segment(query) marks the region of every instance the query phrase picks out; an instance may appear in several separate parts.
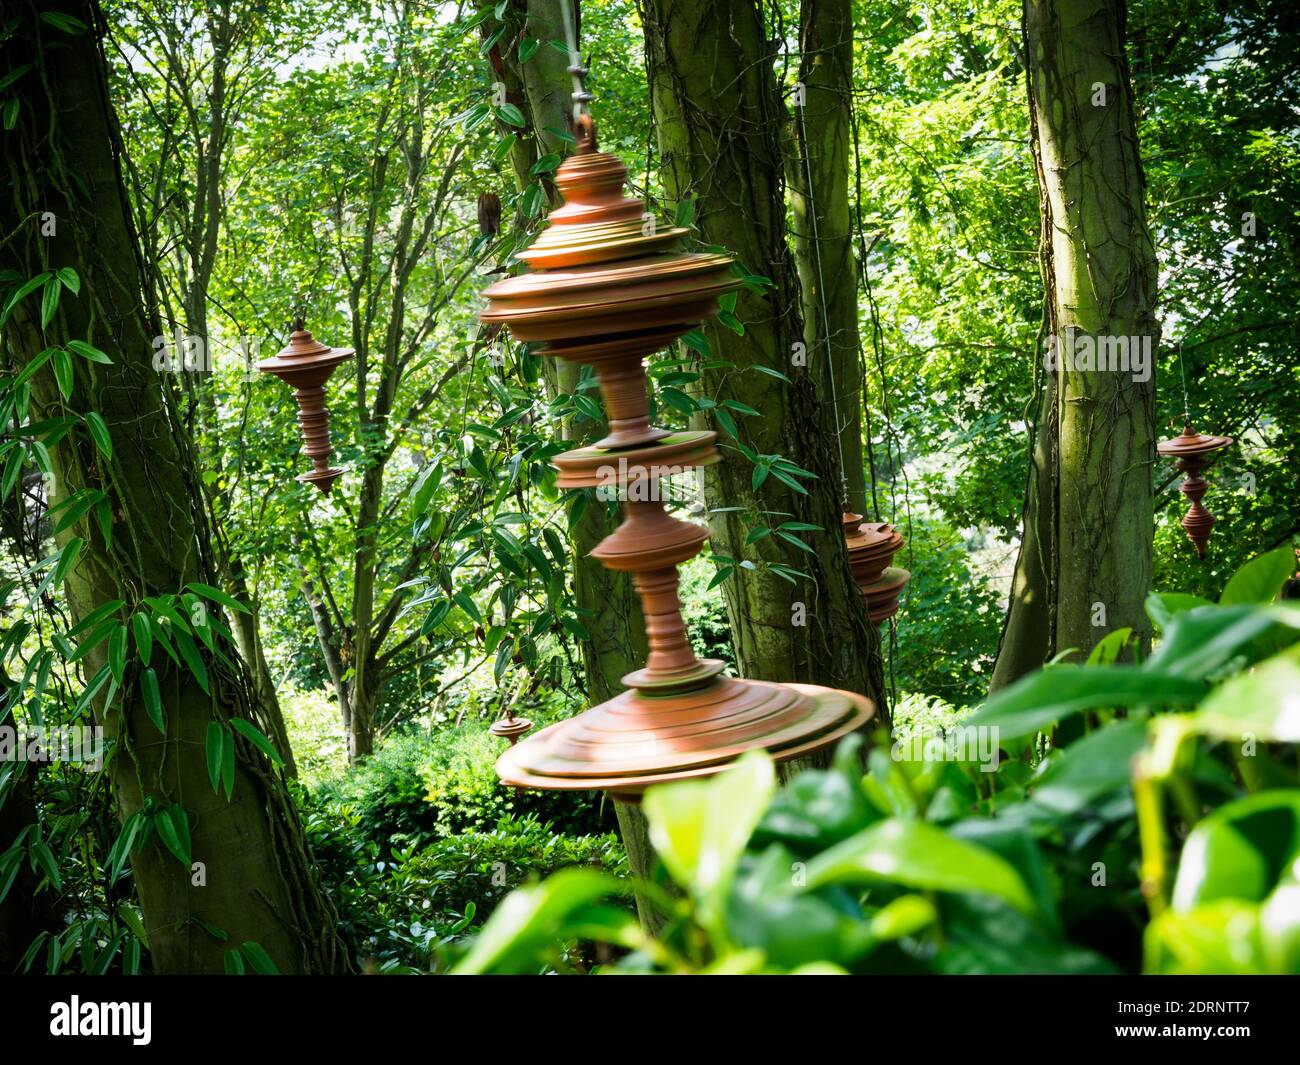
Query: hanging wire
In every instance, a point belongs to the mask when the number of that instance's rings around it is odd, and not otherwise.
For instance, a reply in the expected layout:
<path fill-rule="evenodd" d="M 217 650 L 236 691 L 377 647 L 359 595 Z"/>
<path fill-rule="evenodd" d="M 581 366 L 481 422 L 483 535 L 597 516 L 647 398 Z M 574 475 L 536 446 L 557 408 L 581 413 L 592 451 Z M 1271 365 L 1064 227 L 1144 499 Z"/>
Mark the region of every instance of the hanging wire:
<path fill-rule="evenodd" d="M 570 64 L 567 69 L 572 77 L 573 85 L 572 97 L 573 105 L 573 118 L 575 126 L 581 116 L 590 113 L 589 105 L 593 97 L 585 88 L 585 78 L 589 71 L 583 63 L 578 45 L 575 16 L 572 7 L 572 0 L 561 0 L 560 7 L 569 54 Z"/>
<path fill-rule="evenodd" d="M 1183 341 L 1179 342 L 1179 363 L 1184 405 L 1184 418 L 1185 424 L 1190 424 L 1191 419 L 1184 357 L 1183 354 Z"/>
<path fill-rule="evenodd" d="M 842 504 L 847 512 L 849 502 L 847 473 L 844 456 L 842 436 L 844 431 L 840 415 L 840 406 L 837 391 L 834 356 L 831 347 L 831 338 L 826 299 L 821 250 L 805 120 L 805 105 L 798 106 L 802 152 L 805 167 L 806 193 L 817 276 L 818 292 L 818 302 L 822 320 L 822 334 L 828 362 L 830 387 L 834 417 L 836 443 L 839 465 Z"/>

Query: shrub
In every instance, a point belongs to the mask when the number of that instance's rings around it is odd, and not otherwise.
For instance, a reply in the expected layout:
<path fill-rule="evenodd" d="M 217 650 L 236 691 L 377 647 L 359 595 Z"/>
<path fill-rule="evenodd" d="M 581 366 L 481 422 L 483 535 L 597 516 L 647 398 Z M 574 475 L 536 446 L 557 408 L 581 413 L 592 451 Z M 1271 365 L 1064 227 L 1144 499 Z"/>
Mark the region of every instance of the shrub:
<path fill-rule="evenodd" d="M 442 967 L 446 948 L 477 929 L 510 890 L 566 867 L 588 867 L 618 878 L 626 874 L 623 847 L 614 833 L 573 837 L 560 834 L 534 816 L 504 816 L 487 831 L 471 831 L 438 840 L 423 849 L 388 847 L 363 837 L 356 814 L 341 806 L 329 813 L 315 811 L 306 818 L 307 834 L 324 887 L 339 912 L 341 929 L 352 945 L 360 968 L 370 971 L 434 971 Z"/>
<path fill-rule="evenodd" d="M 325 781 L 303 799 L 311 807 L 320 811 L 348 809 L 362 838 L 386 846 L 423 847 L 439 839 L 467 831 L 488 831 L 504 816 L 532 816 L 566 834 L 580 836 L 609 830 L 614 824 L 613 811 L 595 791 L 574 793 L 522 791 L 501 785 L 493 768 L 504 743 L 487 732 L 485 725 L 476 721 L 441 730 L 416 729 L 390 736 L 377 752 L 341 776 Z"/>
<path fill-rule="evenodd" d="M 1086 665 L 1052 664 L 1001 691 L 959 723 L 993 741 L 975 757 L 961 745 L 889 750 L 883 735 L 863 766 L 857 735 L 839 745 L 832 769 L 805 771 L 779 791 L 770 758 L 754 751 L 717 777 L 650 788 L 642 804 L 663 865 L 682 891 L 660 941 L 647 937 L 633 918 L 600 902 L 626 885 L 591 869 L 568 870 L 521 890 L 520 905 L 500 908 L 457 967 L 462 973 L 565 969 L 572 939 L 584 937 L 638 948 L 618 965 L 632 971 L 724 972 L 1300 974 L 1300 779 L 1295 760 L 1300 724 L 1292 709 L 1300 681 L 1300 607 L 1272 602 L 1295 566 L 1290 546 L 1260 557 L 1238 571 L 1215 604 L 1189 595 L 1152 594 L 1147 609 L 1161 636 L 1149 657 L 1139 665 L 1115 664 L 1131 633 L 1120 629 L 1103 640 Z M 1087 726 L 1073 742 L 1043 744 L 1059 723 Z M 543 906 L 547 922 L 529 920 Z"/>

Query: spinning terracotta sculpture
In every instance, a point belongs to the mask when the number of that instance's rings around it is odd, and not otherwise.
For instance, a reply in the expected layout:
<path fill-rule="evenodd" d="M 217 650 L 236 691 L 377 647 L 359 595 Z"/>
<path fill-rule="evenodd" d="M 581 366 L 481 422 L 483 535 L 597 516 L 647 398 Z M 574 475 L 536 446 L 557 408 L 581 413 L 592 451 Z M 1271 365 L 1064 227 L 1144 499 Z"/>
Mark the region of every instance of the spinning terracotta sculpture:
<path fill-rule="evenodd" d="M 1206 546 L 1216 519 L 1200 502 L 1208 489 L 1208 484 L 1201 474 L 1214 460 L 1214 453 L 1231 445 L 1232 438 L 1199 435 L 1188 422 L 1179 436 L 1159 443 L 1156 448 L 1160 454 L 1178 459 L 1175 466 L 1186 475 L 1179 489 L 1191 504 L 1181 523 L 1199 558 L 1204 559 Z"/>
<path fill-rule="evenodd" d="M 896 614 L 899 608 L 899 597 L 912 576 L 908 570 L 890 566 L 893 556 L 905 543 L 904 538 L 889 523 L 862 523 L 862 515 L 851 513 L 846 507 L 843 520 L 850 565 L 854 580 L 866 600 L 869 620 L 877 625 Z"/>
<path fill-rule="evenodd" d="M 298 419 L 305 442 L 304 450 L 312 462 L 314 469 L 297 477 L 298 481 L 314 484 L 327 495 L 333 483 L 344 471 L 340 468 L 329 466 L 328 459 L 332 452 L 329 434 L 329 413 L 325 403 L 324 384 L 336 367 L 354 355 L 351 349 L 333 348 L 315 341 L 301 319 L 296 320 L 289 344 L 275 356 L 258 363 L 258 370 L 277 376 L 295 389 L 294 395 L 299 407 Z"/>
<path fill-rule="evenodd" d="M 697 659 L 689 644 L 679 605 L 677 566 L 699 553 L 708 530 L 670 516 L 661 502 L 661 479 L 720 460 L 713 431 L 672 432 L 650 426 L 643 358 L 678 338 L 718 309 L 718 297 L 738 287 L 728 256 L 676 252 L 672 247 L 687 230 L 646 225 L 643 201 L 623 195 L 627 170 L 615 157 L 597 151 L 590 117 L 576 118 L 577 152 L 558 169 L 555 182 L 565 200 L 531 248 L 519 255 L 534 271 L 490 286 L 484 323 L 508 326 L 517 340 L 544 343 L 538 353 L 593 366 L 607 407 L 610 433 L 595 445 L 555 456 L 559 488 L 615 488 L 623 502 L 624 522 L 591 553 L 609 568 L 630 573 L 642 603 L 650 645 L 646 666 L 622 678 L 629 691 L 511 746 L 498 760 L 497 773 L 506 784 L 543 789 L 602 789 L 631 800 L 655 782 L 714 774 L 745 751 L 762 747 L 779 762 L 828 745 L 868 721 L 875 708 L 861 695 L 801 684 L 780 684 L 723 677 L 723 662 Z"/>

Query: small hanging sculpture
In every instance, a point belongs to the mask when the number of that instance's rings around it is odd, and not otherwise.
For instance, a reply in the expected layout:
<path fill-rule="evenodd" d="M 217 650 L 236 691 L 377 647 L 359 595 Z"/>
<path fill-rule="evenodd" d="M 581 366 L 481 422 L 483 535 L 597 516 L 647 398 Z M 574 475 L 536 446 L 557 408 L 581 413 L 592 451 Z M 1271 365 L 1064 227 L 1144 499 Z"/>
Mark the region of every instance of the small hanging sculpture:
<path fill-rule="evenodd" d="M 306 330 L 302 319 L 298 317 L 288 345 L 275 356 L 257 363 L 261 372 L 273 374 L 294 388 L 294 395 L 299 407 L 298 419 L 305 442 L 304 450 L 313 463 L 313 471 L 297 476 L 297 481 L 315 484 L 322 492 L 328 494 L 334 481 L 344 472 L 341 468 L 329 466 L 328 459 L 332 452 L 328 427 L 329 413 L 325 403 L 324 385 L 336 367 L 354 355 L 353 349 L 333 348 L 315 341 L 311 333 Z"/>
<path fill-rule="evenodd" d="M 533 723 L 527 719 L 514 717 L 513 710 L 509 710 L 505 717 L 497 720 L 489 727 L 489 731 L 492 735 L 507 739 L 512 746 L 517 742 L 519 737 L 532 729 Z"/>
<path fill-rule="evenodd" d="M 1191 504 L 1181 523 L 1194 547 L 1199 560 L 1204 559 L 1206 546 L 1216 519 L 1201 503 L 1209 485 L 1200 474 L 1214 462 L 1214 453 L 1230 446 L 1234 440 L 1225 437 L 1199 435 L 1188 422 L 1179 436 L 1159 443 L 1156 448 L 1159 454 L 1177 459 L 1176 467 L 1186 475 L 1179 489 Z"/>
<path fill-rule="evenodd" d="M 543 789 L 607 790 L 622 800 L 635 800 L 647 786 L 666 780 L 711 775 L 748 750 L 762 748 L 779 762 L 826 746 L 865 724 L 875 709 L 862 695 L 802 684 L 779 684 L 721 676 L 724 663 L 695 657 L 680 612 L 677 566 L 699 553 L 709 531 L 669 515 L 662 504 L 661 479 L 720 460 L 713 431 L 670 432 L 650 426 L 644 358 L 689 331 L 699 320 L 718 312 L 718 297 L 740 286 L 727 256 L 672 251 L 686 229 L 645 225 L 643 201 L 623 196 L 627 170 L 614 156 L 597 151 L 591 117 L 576 116 L 577 152 L 560 167 L 554 180 L 565 201 L 533 245 L 519 255 L 534 271 L 489 286 L 483 322 L 508 326 L 517 341 L 544 343 L 537 353 L 593 366 L 606 404 L 610 433 L 596 444 L 554 457 L 560 489 L 616 488 L 623 503 L 624 522 L 591 553 L 608 568 L 630 573 L 642 603 L 650 645 L 647 665 L 622 678 L 630 690 L 511 747 L 497 760 L 497 773 L 506 784 Z"/>
<path fill-rule="evenodd" d="M 862 523 L 862 515 L 850 512 L 846 505 L 843 520 L 850 565 L 854 580 L 866 601 L 869 619 L 874 626 L 895 615 L 899 608 L 899 599 L 911 576 L 908 570 L 890 566 L 893 557 L 905 544 L 904 538 L 888 523 Z"/>

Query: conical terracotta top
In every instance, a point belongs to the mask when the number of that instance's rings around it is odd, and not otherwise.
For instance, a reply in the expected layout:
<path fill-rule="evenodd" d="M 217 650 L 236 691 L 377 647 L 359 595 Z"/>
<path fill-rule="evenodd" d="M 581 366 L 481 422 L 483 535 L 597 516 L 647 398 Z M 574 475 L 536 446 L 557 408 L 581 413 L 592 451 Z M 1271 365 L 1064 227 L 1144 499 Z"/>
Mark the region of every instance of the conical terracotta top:
<path fill-rule="evenodd" d="M 645 212 L 644 200 L 623 195 L 628 171 L 615 156 L 595 150 L 594 132 L 587 117 L 579 133 L 579 152 L 560 165 L 555 181 L 565 203 L 550 215 L 547 226 L 529 249 L 518 255 L 534 272 L 504 279 L 484 291 L 490 305 L 479 317 L 486 323 L 508 325 L 517 340 L 551 342 L 542 352 L 581 362 L 638 359 L 667 345 L 716 311 L 718 297 L 742 286 L 728 256 L 669 250 L 688 230 L 662 224 Z M 644 382 L 635 401 L 645 405 Z M 619 419 L 622 411 L 611 408 L 611 420 Z M 625 446 L 633 441 L 621 440 L 612 446 Z"/>
<path fill-rule="evenodd" d="M 1182 455 L 1201 454 L 1223 449 L 1234 443 L 1230 437 L 1208 436 L 1200 434 L 1188 423 L 1184 427 L 1179 436 L 1157 443 L 1157 451 L 1163 455 L 1175 457 Z"/>

